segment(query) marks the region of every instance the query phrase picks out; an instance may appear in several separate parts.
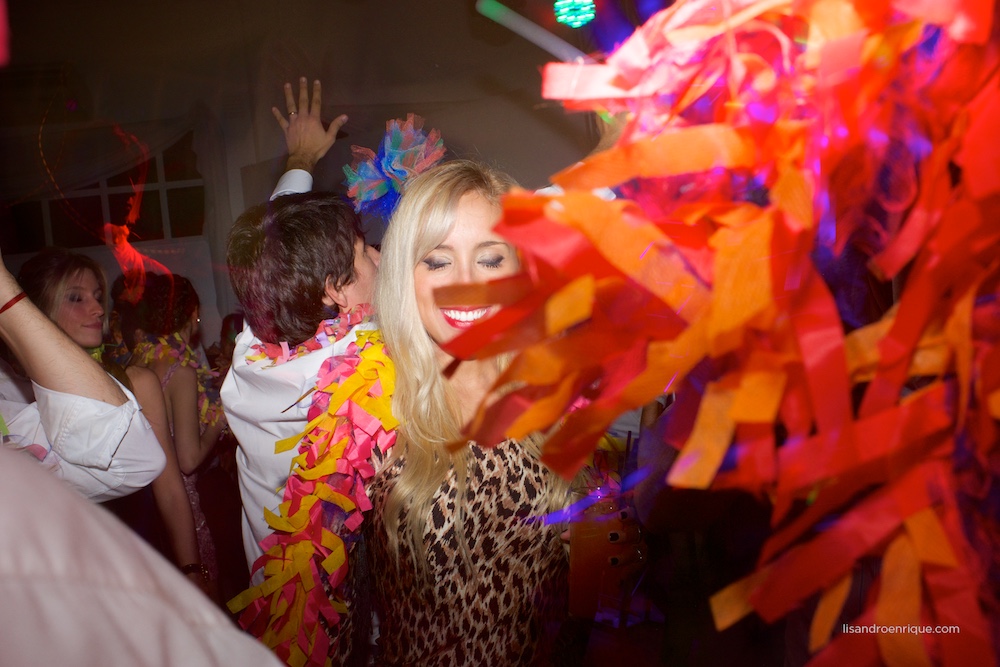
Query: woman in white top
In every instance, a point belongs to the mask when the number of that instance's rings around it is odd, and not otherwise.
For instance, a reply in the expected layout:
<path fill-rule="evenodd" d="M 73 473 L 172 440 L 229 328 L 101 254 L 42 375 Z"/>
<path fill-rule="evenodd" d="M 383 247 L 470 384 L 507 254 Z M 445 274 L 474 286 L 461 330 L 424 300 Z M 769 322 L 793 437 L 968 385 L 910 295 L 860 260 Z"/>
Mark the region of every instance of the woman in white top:
<path fill-rule="evenodd" d="M 170 549 L 176 563 L 196 584 L 204 586 L 192 514 L 183 483 L 172 438 L 168 429 L 163 396 L 157 377 L 150 370 L 133 366 L 122 368 L 101 358 L 103 335 L 107 325 L 107 282 L 101 267 L 90 257 L 61 248 L 47 248 L 30 259 L 22 266 L 19 276 L 21 284 L 32 300 L 76 343 L 101 362 L 105 369 L 134 393 L 152 427 L 166 459 L 164 471 L 151 484 L 152 497 L 162 519 Z M 154 517 L 131 515 L 128 510 L 132 506 L 150 510 L 136 500 L 130 504 L 116 506 L 113 510 L 127 523 L 148 539 L 156 540 Z"/>

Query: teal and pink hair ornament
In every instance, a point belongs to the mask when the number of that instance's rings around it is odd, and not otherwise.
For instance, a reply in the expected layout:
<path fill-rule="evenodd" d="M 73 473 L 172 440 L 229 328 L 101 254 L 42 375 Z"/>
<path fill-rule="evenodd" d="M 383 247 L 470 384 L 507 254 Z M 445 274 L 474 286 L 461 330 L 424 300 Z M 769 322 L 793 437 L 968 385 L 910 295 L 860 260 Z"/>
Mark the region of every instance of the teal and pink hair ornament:
<path fill-rule="evenodd" d="M 380 217 L 387 224 L 409 179 L 437 164 L 444 157 L 446 150 L 439 132 L 433 129 L 426 133 L 422 128 L 424 119 L 411 113 L 405 120 L 395 119 L 387 122 L 385 135 L 377 153 L 365 147 L 352 146 L 353 161 L 351 166 L 344 166 L 348 193 L 357 212 Z"/>

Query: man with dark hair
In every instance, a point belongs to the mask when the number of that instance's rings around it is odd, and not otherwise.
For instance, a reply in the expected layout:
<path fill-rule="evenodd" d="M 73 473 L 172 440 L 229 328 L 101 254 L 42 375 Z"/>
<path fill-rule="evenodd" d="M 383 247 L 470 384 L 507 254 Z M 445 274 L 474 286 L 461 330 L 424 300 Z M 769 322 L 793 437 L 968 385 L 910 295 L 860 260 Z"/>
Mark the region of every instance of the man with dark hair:
<path fill-rule="evenodd" d="M 265 519 L 265 510 L 277 513 L 296 447 L 275 448 L 277 443 L 300 435 L 305 429 L 312 394 L 322 362 L 345 352 L 359 330 L 376 328 L 369 321 L 371 296 L 379 258 L 377 250 L 365 243 L 357 216 L 350 205 L 332 194 L 307 193 L 277 197 L 267 204 L 251 207 L 237 220 L 231 232 L 227 256 L 233 288 L 243 308 L 247 325 L 235 342 L 232 366 L 222 386 L 222 402 L 231 429 L 239 442 L 237 457 L 243 512 L 243 540 L 249 567 L 264 553 L 259 543 L 272 532 Z M 257 571 L 253 581 L 258 584 L 263 574 Z"/>
<path fill-rule="evenodd" d="M 307 193 L 282 196 L 267 204 L 252 207 L 237 220 L 230 235 L 227 259 L 234 291 L 245 310 L 248 323 L 261 340 L 269 342 L 285 341 L 296 344 L 314 335 L 319 322 L 328 315 L 328 309 L 350 310 L 355 304 L 368 302 L 375 274 L 371 258 L 377 258 L 377 251 L 365 245 L 359 220 L 350 205 L 333 194 Z"/>

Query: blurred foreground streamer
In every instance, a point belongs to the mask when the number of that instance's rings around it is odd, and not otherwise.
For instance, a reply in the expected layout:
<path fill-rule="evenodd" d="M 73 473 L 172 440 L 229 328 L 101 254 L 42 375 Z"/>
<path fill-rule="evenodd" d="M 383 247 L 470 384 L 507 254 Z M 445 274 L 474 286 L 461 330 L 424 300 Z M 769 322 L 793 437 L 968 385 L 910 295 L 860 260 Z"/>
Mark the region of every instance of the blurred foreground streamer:
<path fill-rule="evenodd" d="M 818 597 L 810 629 L 811 664 L 988 665 L 996 661 L 998 525 L 998 421 L 1000 415 L 1000 96 L 995 2 L 976 0 L 682 1 L 653 17 L 603 63 L 553 63 L 545 69 L 543 94 L 571 109 L 605 111 L 626 119 L 617 144 L 551 177 L 566 193 L 548 198 L 519 190 L 507 198 L 498 231 L 521 248 L 525 273 L 492 285 L 441 290 L 439 303 L 502 303 L 500 313 L 457 338 L 449 348 L 458 357 L 516 352 L 501 384 L 513 390 L 481 412 L 469 435 L 482 443 L 551 429 L 544 460 L 568 477 L 577 471 L 614 417 L 667 391 L 678 394 L 663 445 L 680 450 L 665 482 L 676 487 L 745 490 L 771 500 L 774 526 L 755 573 L 715 594 L 711 603 L 720 630 L 754 612 L 770 622 Z M 875 557 L 882 566 L 856 624 L 959 626 L 957 634 L 834 634 L 858 559 Z M 865 280 L 892 286 L 894 303 L 866 321 L 840 297 Z M 617 188 L 619 199 L 606 202 L 590 192 L 599 187 Z M 567 408 L 583 396 L 587 405 L 564 418 Z"/>

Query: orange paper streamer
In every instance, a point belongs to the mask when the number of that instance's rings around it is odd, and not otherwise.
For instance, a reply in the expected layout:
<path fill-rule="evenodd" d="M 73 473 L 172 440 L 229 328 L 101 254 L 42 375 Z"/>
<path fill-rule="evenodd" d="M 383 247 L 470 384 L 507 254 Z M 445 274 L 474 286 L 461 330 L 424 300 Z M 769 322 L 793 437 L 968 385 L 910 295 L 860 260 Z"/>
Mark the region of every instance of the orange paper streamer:
<path fill-rule="evenodd" d="M 508 196 L 497 231 L 519 247 L 525 269 L 520 277 L 465 293 L 470 300 L 504 304 L 499 314 L 462 334 L 448 349 L 459 357 L 515 352 L 495 394 L 468 430 L 488 442 L 533 430 L 548 434 L 542 459 L 567 478 L 575 474 L 615 416 L 666 393 L 678 393 L 663 430 L 665 445 L 681 450 L 664 484 L 703 489 L 740 489 L 771 500 L 773 532 L 762 549 L 758 571 L 712 596 L 712 609 L 720 629 L 753 612 L 770 622 L 819 600 L 811 626 L 812 664 L 994 664 L 989 611 L 1000 609 L 986 582 L 1000 575 L 1000 500 L 997 495 L 1000 453 L 1000 180 L 997 163 L 1000 48 L 994 3 L 983 0 L 808 0 L 682 0 L 652 17 L 602 63 L 548 65 L 542 94 L 575 110 L 611 111 L 625 118 L 618 143 L 552 176 L 566 193 L 550 198 L 517 191 Z M 853 623 L 960 624 L 961 633 L 885 637 L 844 633 L 838 624 L 851 573 L 861 559 L 881 561 L 880 573 Z M 890 279 L 893 304 L 861 299 Z M 590 189 L 618 187 L 619 199 L 603 202 Z"/>

